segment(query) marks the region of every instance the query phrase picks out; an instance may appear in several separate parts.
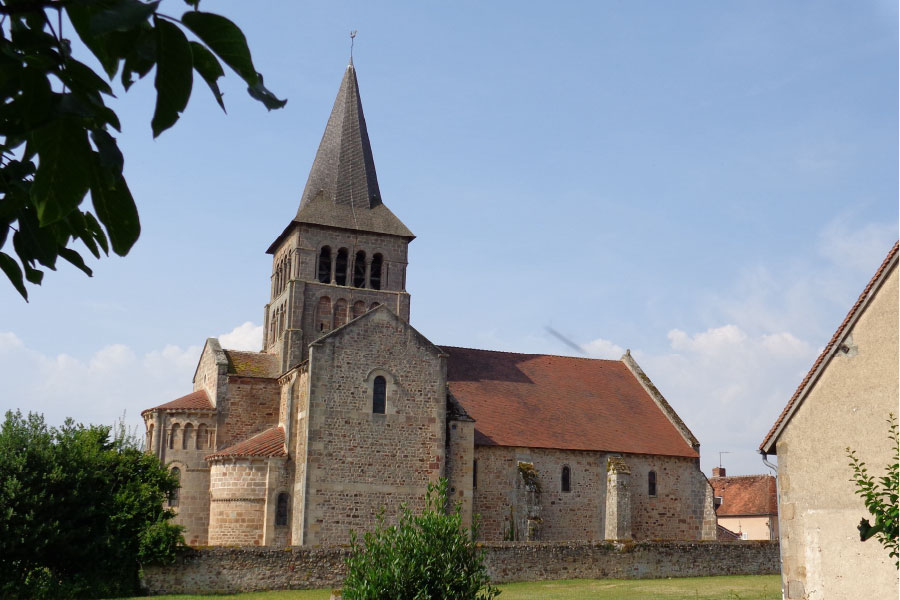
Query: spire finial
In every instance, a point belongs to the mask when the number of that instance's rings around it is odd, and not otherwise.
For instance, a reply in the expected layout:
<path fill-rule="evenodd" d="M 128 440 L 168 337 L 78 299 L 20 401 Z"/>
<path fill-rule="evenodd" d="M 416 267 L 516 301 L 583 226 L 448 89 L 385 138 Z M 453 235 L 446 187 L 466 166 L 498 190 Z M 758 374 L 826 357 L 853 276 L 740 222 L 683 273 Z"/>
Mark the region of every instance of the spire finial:
<path fill-rule="evenodd" d="M 353 63 L 353 52 L 354 40 L 357 34 L 357 30 L 352 30 L 349 35 L 350 35 L 351 42 L 350 53 L 350 63 L 349 63 L 352 67 Z"/>

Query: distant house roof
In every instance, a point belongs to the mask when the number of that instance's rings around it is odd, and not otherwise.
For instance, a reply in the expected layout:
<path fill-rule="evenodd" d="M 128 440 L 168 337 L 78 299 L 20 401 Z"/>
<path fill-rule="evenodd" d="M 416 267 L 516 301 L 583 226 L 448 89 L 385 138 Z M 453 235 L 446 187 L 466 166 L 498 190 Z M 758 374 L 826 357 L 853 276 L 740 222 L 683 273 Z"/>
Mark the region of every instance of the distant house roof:
<path fill-rule="evenodd" d="M 723 498 L 721 504 L 716 511 L 717 516 L 738 516 L 771 515 L 777 514 L 777 498 L 775 477 L 770 475 L 750 475 L 742 476 L 713 477 L 708 480 L 713 488 L 715 496 Z"/>
<path fill-rule="evenodd" d="M 796 409 L 801 403 L 831 358 L 839 349 L 839 345 L 858 317 L 863 311 L 892 267 L 897 264 L 899 241 L 892 248 L 824 349 L 816 360 L 760 445 L 759 450 L 767 454 L 776 454 L 776 442 L 781 431 Z"/>
<path fill-rule="evenodd" d="M 658 406 L 623 362 L 536 354 L 520 354 L 443 346 L 449 356 L 447 378 L 451 394 L 475 421 L 475 444 L 601 451 L 692 457 L 699 456 Z"/>
<path fill-rule="evenodd" d="M 207 456 L 205 460 L 212 460 L 221 458 L 236 457 L 282 457 L 287 456 L 285 445 L 285 433 L 283 427 L 277 426 L 266 430 L 246 440 Z"/>
<path fill-rule="evenodd" d="M 260 352 L 254 352 L 231 350 L 224 350 L 228 365 L 227 373 L 245 377 L 277 378 L 281 375 L 280 370 L 280 364 L 277 355 Z"/>
<path fill-rule="evenodd" d="M 207 395 L 206 391 L 201 389 L 164 404 L 142 411 L 141 414 L 143 415 L 153 410 L 167 410 L 171 411 L 186 410 L 194 410 L 213 411 L 214 408 Z"/>
<path fill-rule="evenodd" d="M 736 541 L 742 539 L 741 535 L 726 528 L 721 525 L 717 524 L 717 541 Z"/>

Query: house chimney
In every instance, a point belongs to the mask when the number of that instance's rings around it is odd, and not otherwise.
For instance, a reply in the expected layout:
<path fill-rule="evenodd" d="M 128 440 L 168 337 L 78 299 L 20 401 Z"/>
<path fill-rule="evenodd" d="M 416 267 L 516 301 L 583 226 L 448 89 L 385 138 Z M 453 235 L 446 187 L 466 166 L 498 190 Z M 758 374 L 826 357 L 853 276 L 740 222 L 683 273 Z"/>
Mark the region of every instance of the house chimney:
<path fill-rule="evenodd" d="M 712 470 L 712 476 L 715 477 L 725 477 L 726 475 L 726 469 L 723 467 L 714 467 Z"/>

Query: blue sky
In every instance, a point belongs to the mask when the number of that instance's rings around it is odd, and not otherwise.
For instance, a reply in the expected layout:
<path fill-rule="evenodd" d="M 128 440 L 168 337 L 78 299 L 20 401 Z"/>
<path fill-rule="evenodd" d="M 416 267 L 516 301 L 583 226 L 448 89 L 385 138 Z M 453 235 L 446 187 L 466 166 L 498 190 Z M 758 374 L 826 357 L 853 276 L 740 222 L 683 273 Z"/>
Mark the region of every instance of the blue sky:
<path fill-rule="evenodd" d="M 290 100 L 284 110 L 269 113 L 249 98 L 233 73 L 223 85 L 229 115 L 222 114 L 201 81 L 179 125 L 153 141 L 149 124 L 153 108 L 152 75 L 112 102 L 122 119 L 127 175 L 142 214 L 142 238 L 128 257 L 93 261 L 94 278 L 62 265 L 24 304 L 10 286 L 0 286 L 0 407 L 38 410 L 55 424 L 68 414 L 77 420 L 110 423 L 125 410 L 134 423 L 140 410 L 189 392 L 196 359 L 205 337 L 220 336 L 226 346 L 257 348 L 271 265 L 265 250 L 294 214 L 349 54 L 349 30 L 358 28 L 354 57 L 384 202 L 414 231 L 408 275 L 413 325 L 437 344 L 560 354 L 573 352 L 545 331 L 549 325 L 600 358 L 618 358 L 627 347 L 702 442 L 702 466 L 707 475 L 722 450 L 730 474 L 762 472 L 755 448 L 898 235 L 898 14 L 893 2 L 587 2 L 553 6 L 543 3 L 206 3 L 201 7 L 230 16 L 244 29 L 268 88 Z M 162 11 L 178 15 L 185 4 L 167 0 Z"/>

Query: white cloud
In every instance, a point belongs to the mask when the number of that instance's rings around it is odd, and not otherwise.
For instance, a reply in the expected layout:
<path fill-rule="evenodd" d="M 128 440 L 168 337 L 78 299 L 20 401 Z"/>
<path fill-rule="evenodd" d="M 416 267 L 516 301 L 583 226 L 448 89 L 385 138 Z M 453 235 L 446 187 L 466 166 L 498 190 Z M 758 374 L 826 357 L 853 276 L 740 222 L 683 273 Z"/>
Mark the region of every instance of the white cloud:
<path fill-rule="evenodd" d="M 626 350 L 622 347 L 608 340 L 597 338 L 581 346 L 589 356 L 593 358 L 619 360 Z"/>
<path fill-rule="evenodd" d="M 238 350 L 245 350 L 260 351 L 262 345 L 263 327 L 255 325 L 252 322 L 248 321 L 235 328 L 230 332 L 218 335 L 219 341 L 223 348 Z"/>

